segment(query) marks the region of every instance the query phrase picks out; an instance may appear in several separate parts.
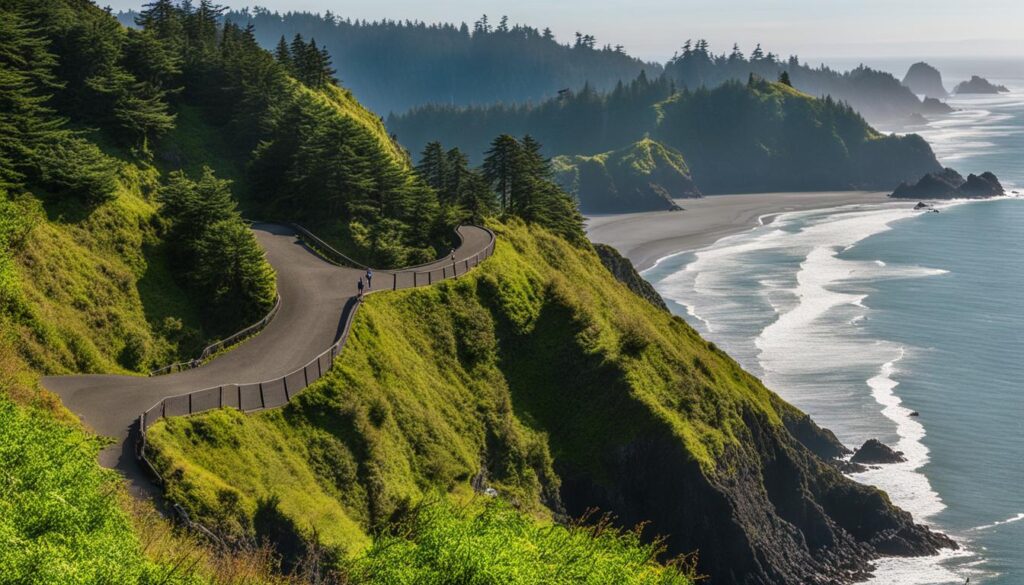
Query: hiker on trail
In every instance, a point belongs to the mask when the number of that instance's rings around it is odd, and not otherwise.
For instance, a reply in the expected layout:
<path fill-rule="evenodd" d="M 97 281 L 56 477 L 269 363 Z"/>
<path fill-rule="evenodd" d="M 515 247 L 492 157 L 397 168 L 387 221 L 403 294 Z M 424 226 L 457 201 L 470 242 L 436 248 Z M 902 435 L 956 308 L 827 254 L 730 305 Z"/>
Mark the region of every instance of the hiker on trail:
<path fill-rule="evenodd" d="M 452 263 L 454 264 L 456 260 L 455 248 L 454 250 L 454 247 L 451 251 L 450 255 Z"/>
<path fill-rule="evenodd" d="M 360 277 L 357 285 L 359 298 L 363 297 L 364 287 L 364 283 L 362 277 Z"/>
<path fill-rule="evenodd" d="M 366 273 L 367 287 L 368 289 L 373 287 L 372 286 L 372 278 L 373 274 L 372 269 L 368 268 Z"/>

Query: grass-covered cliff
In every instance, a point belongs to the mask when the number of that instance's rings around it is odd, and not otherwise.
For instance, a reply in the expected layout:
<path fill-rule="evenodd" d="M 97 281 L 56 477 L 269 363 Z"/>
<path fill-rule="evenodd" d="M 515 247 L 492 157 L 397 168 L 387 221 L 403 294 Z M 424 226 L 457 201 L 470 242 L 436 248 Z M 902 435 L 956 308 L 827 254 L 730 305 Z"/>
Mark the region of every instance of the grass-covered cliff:
<path fill-rule="evenodd" d="M 613 513 L 624 526 L 650 521 L 644 536 L 664 535 L 671 554 L 699 552 L 699 567 L 717 582 L 826 582 L 863 568 L 878 553 L 923 554 L 948 541 L 916 525 L 878 490 L 851 482 L 794 438 L 789 429 L 820 453 L 829 446 L 828 436 L 682 321 L 637 297 L 611 276 L 590 247 L 575 247 L 546 232 L 515 222 L 494 225 L 499 240 L 495 255 L 471 274 L 430 288 L 371 296 L 359 311 L 350 338 L 331 373 L 283 409 L 250 416 L 228 410 L 160 422 L 149 434 L 154 458 L 168 482 L 168 494 L 205 521 L 228 533 L 251 534 L 270 529 L 260 518 L 283 518 L 273 526 L 289 526 L 289 543 L 316 540 L 337 551 L 338 558 L 362 554 L 377 531 L 402 518 L 424 498 L 441 491 L 457 502 L 471 497 L 473 487 L 494 487 L 501 498 L 540 521 L 579 516 L 593 508 Z"/>
<path fill-rule="evenodd" d="M 696 187 L 685 160 L 679 152 L 653 140 L 646 138 L 622 149 L 590 156 L 558 156 L 554 160 L 557 181 L 578 200 L 582 213 L 615 213 L 626 209 L 634 211 L 649 211 L 677 209 L 673 199 L 701 196 L 700 190 Z"/>

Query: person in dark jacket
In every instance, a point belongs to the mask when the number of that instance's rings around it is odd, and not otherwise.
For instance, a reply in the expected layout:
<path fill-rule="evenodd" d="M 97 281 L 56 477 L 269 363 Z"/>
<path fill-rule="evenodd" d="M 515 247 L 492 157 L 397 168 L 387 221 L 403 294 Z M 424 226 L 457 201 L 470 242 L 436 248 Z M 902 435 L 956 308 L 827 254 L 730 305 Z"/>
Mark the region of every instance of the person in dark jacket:
<path fill-rule="evenodd" d="M 366 272 L 367 287 L 368 289 L 372 289 L 372 278 L 373 274 L 372 269 L 368 268 Z"/>
<path fill-rule="evenodd" d="M 363 279 L 364 278 L 360 277 L 357 284 L 358 291 L 358 295 L 360 298 L 363 296 L 364 290 L 364 284 Z"/>

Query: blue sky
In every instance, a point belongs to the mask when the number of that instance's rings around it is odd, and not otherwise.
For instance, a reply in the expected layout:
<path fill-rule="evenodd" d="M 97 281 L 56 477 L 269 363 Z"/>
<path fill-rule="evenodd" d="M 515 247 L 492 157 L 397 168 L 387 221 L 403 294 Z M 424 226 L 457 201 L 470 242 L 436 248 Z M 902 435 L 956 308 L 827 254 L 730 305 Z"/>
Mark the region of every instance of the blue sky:
<path fill-rule="evenodd" d="M 384 18 L 471 22 L 486 12 L 495 22 L 500 15 L 508 15 L 511 21 L 551 27 L 562 42 L 571 39 L 575 30 L 595 35 L 600 43 L 623 44 L 630 53 L 649 59 L 664 60 L 687 38 L 707 37 L 716 51 L 728 50 L 735 40 L 747 53 L 755 42 L 761 42 L 766 48 L 783 55 L 794 53 L 810 58 L 844 57 L 848 58 L 952 56 L 1005 56 L 1024 57 L 1024 0 L 640 0 L 614 2 L 577 0 L 518 0 L 514 2 L 486 0 L 263 0 L 254 3 L 277 11 L 300 10 L 321 12 L 329 9 L 338 15 L 370 20 Z M 118 10 L 138 7 L 143 0 L 99 0 L 98 4 Z M 223 2 L 237 8 L 252 2 Z"/>

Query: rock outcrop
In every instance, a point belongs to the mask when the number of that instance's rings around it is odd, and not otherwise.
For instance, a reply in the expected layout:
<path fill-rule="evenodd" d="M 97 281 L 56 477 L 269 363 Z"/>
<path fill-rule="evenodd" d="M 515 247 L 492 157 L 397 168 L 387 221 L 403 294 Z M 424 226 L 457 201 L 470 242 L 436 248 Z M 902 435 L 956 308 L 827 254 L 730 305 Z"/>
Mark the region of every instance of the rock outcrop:
<path fill-rule="evenodd" d="M 894 450 L 876 439 L 869 439 L 856 451 L 850 461 L 853 463 L 864 464 L 886 464 L 904 462 L 906 460 L 902 452 Z"/>
<path fill-rule="evenodd" d="M 947 114 L 956 111 L 952 107 L 936 98 L 930 97 L 925 97 L 922 103 L 920 113 L 925 114 Z"/>
<path fill-rule="evenodd" d="M 680 209 L 673 199 L 702 197 L 701 192 L 693 182 L 687 163 L 679 152 L 654 140 L 644 139 L 622 149 L 592 156 L 561 156 L 554 159 L 556 181 L 576 197 L 583 213 L 616 213 Z"/>
<path fill-rule="evenodd" d="M 946 168 L 941 171 L 926 174 L 915 184 L 901 183 L 890 196 L 896 198 L 907 198 L 950 199 L 969 198 L 976 199 L 1002 196 L 1005 192 L 997 177 L 992 172 L 986 172 L 979 175 L 970 174 L 966 180 L 958 172 L 951 168 Z"/>
<path fill-rule="evenodd" d="M 668 307 L 663 299 L 650 283 L 641 277 L 629 259 L 625 258 L 613 247 L 606 244 L 593 244 L 594 248 L 603 264 L 612 274 L 616 279 L 624 284 L 634 293 L 659 308 L 668 311 Z"/>
<path fill-rule="evenodd" d="M 939 98 L 946 97 L 948 94 L 943 84 L 941 74 L 937 69 L 924 62 L 916 62 L 908 70 L 902 82 L 902 84 L 911 90 L 915 94 Z"/>
<path fill-rule="evenodd" d="M 954 88 L 954 94 L 991 94 L 1004 93 L 1010 91 L 1005 86 L 993 84 L 986 79 L 979 76 L 972 76 L 970 80 L 962 82 Z"/>

